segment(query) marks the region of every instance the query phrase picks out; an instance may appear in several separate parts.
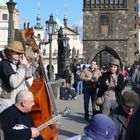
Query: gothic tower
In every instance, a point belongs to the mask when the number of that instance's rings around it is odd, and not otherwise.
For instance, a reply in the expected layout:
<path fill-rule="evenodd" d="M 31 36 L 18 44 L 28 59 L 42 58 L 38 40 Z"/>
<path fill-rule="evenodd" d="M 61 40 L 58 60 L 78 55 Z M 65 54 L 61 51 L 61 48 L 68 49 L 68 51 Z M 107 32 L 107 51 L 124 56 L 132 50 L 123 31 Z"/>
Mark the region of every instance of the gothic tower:
<path fill-rule="evenodd" d="M 90 63 L 90 61 L 96 57 L 97 61 L 99 65 L 110 62 L 110 60 L 114 57 L 120 59 L 125 65 L 132 64 L 136 61 L 137 61 L 138 58 L 136 57 L 138 52 L 138 1 L 136 0 L 84 0 L 83 5 L 83 45 L 85 57 L 85 62 Z"/>

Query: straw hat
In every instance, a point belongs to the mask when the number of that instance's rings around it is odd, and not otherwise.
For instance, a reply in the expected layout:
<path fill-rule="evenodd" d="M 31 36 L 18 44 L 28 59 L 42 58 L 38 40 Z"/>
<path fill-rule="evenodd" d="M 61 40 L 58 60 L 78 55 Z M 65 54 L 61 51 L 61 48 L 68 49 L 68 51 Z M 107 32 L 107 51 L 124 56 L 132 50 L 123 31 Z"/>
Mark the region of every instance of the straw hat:
<path fill-rule="evenodd" d="M 18 41 L 13 41 L 9 43 L 8 44 L 6 47 L 9 51 L 10 50 L 20 53 L 24 53 L 24 48 L 22 43 Z"/>

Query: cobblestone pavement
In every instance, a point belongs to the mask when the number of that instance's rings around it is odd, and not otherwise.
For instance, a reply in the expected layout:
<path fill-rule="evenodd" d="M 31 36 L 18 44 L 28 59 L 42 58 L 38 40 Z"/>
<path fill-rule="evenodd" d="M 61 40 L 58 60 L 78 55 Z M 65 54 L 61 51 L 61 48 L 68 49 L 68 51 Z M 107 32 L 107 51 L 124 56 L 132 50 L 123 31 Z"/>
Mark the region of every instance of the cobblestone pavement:
<path fill-rule="evenodd" d="M 65 140 L 70 137 L 80 134 L 84 131 L 83 130 L 84 126 L 88 123 L 84 120 L 83 116 L 84 116 L 83 99 L 83 95 L 78 95 L 76 100 L 60 100 L 56 102 L 57 107 L 58 111 L 58 112 L 62 112 L 65 108 L 65 107 L 69 107 L 71 110 L 71 114 L 70 114 L 66 116 L 61 118 L 60 132 L 59 136 L 59 140 Z M 130 89 L 129 85 L 128 87 L 127 85 L 125 89 L 126 90 Z M 91 109 L 91 102 L 90 105 L 90 115 L 92 114 Z"/>
<path fill-rule="evenodd" d="M 78 95 L 76 100 L 61 100 L 57 101 L 56 105 L 57 103 L 58 112 L 60 112 L 66 108 L 64 107 L 69 107 L 71 110 L 71 114 L 70 114 L 66 116 L 61 118 L 60 132 L 59 139 L 60 140 L 64 140 L 68 138 L 82 133 L 84 126 L 88 123 L 84 120 L 83 115 L 84 117 L 83 102 L 83 95 Z"/>

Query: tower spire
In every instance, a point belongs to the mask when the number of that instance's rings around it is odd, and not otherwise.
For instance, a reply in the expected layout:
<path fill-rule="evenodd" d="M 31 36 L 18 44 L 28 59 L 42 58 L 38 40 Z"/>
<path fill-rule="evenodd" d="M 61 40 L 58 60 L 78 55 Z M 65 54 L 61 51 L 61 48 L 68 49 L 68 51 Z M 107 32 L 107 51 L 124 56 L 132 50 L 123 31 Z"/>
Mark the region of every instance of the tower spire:
<path fill-rule="evenodd" d="M 64 8 L 65 6 L 64 13 L 65 13 L 63 21 L 64 21 L 64 26 L 67 27 L 67 19 L 68 21 L 67 16 L 67 1 L 65 0 L 65 3 Z"/>
<path fill-rule="evenodd" d="M 43 29 L 43 25 L 42 27 L 41 23 L 40 10 L 40 3 L 38 1 L 38 5 L 37 12 L 38 10 L 37 14 L 38 12 L 36 19 L 36 24 L 35 29 Z"/>

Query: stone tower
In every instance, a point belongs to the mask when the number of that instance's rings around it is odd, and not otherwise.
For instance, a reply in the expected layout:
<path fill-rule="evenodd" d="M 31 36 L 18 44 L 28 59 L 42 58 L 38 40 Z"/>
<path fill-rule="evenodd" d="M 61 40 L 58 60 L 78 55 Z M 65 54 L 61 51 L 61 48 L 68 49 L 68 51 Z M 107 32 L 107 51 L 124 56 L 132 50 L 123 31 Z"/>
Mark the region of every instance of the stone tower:
<path fill-rule="evenodd" d="M 83 46 L 85 57 L 85 63 L 90 63 L 92 59 L 96 58 L 97 61 L 99 65 L 110 62 L 110 60 L 114 57 L 120 59 L 122 63 L 126 65 L 131 64 L 132 64 L 139 59 L 135 56 L 137 56 L 138 50 L 138 4 L 137 0 L 84 0 L 83 3 Z"/>

